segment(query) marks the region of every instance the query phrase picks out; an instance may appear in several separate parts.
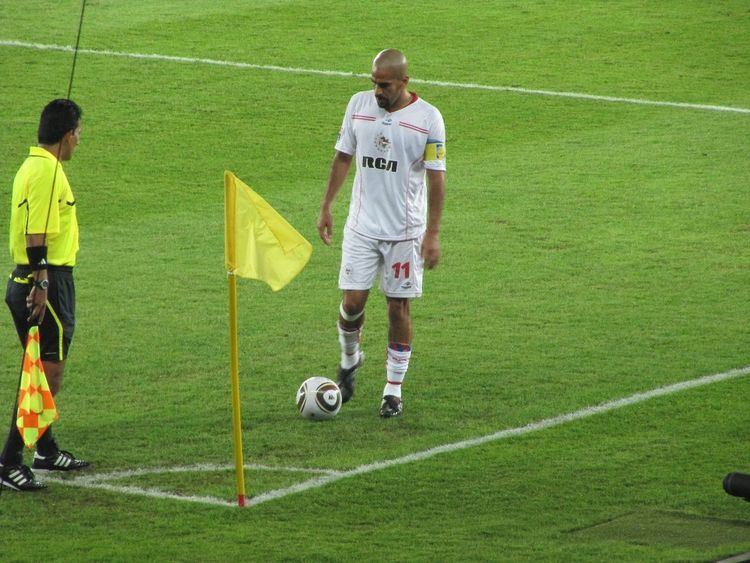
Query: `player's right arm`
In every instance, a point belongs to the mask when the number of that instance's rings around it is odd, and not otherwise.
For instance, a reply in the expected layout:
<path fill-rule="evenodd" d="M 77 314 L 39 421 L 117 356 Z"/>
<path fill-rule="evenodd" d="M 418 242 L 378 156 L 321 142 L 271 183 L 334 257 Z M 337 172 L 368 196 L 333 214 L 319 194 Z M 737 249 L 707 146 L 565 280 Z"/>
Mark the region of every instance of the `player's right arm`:
<path fill-rule="evenodd" d="M 336 151 L 331 167 L 326 191 L 320 206 L 320 212 L 317 226 L 320 237 L 326 245 L 330 245 L 332 241 L 333 227 L 333 220 L 331 210 L 332 205 L 335 200 L 338 193 L 346 178 L 352 162 L 352 155 L 340 151 Z"/>

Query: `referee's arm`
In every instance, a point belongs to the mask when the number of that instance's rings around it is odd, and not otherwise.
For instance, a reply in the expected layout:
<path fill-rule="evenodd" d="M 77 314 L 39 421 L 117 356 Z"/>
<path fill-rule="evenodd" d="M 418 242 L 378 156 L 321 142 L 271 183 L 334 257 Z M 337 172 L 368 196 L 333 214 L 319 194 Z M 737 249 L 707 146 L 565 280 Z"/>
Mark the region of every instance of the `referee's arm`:
<path fill-rule="evenodd" d="M 28 321 L 42 324 L 46 309 L 47 293 L 47 289 L 40 288 L 37 283 L 48 279 L 47 269 L 33 270 L 33 280 L 34 284 L 30 293 L 27 298 L 27 306 L 30 310 Z M 26 249 L 35 247 L 44 246 L 46 241 L 46 234 L 26 234 Z"/>

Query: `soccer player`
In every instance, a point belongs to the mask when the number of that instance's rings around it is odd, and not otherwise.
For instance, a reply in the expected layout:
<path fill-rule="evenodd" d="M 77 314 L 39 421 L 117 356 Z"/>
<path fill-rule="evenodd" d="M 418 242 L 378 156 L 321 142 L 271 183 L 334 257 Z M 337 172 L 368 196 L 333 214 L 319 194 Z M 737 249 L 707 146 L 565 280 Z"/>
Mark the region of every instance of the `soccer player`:
<path fill-rule="evenodd" d="M 411 358 L 412 326 L 409 301 L 422 295 L 423 267 L 434 268 L 440 259 L 439 231 L 445 191 L 445 129 L 442 116 L 436 108 L 408 89 L 408 62 L 402 52 L 387 48 L 375 57 L 371 71 L 372 90 L 357 93 L 349 101 L 340 131 L 317 226 L 320 237 L 328 245 L 332 243 L 333 225 L 331 206 L 346 177 L 353 159 L 357 163 L 349 212 L 343 236 L 339 286 L 343 293 L 338 324 L 341 360 L 337 375 L 343 402 L 350 400 L 355 390 L 355 376 L 365 360 L 360 345 L 365 307 L 371 287 L 378 276 L 387 302 L 389 329 L 386 357 L 386 381 L 379 413 L 384 418 L 399 416 L 403 410 L 401 389 Z"/>
<path fill-rule="evenodd" d="M 30 148 L 29 154 L 15 176 L 11 203 L 10 250 L 16 266 L 8 280 L 6 298 L 22 347 L 31 325 L 39 325 L 41 356 L 47 379 L 53 396 L 61 389 L 65 364 L 75 325 L 75 297 L 73 270 L 79 245 L 75 199 L 61 163 L 70 160 L 80 140 L 82 111 L 72 100 L 58 99 L 49 103 L 42 111 L 38 131 L 38 146 Z M 0 485 L 21 491 L 41 490 L 46 487 L 23 462 L 23 442 L 15 423 L 14 415 L 5 446 L 0 457 Z M 87 467 L 88 463 L 59 448 L 49 427 L 39 439 L 33 462 L 34 470 L 57 471 L 77 470 Z"/>

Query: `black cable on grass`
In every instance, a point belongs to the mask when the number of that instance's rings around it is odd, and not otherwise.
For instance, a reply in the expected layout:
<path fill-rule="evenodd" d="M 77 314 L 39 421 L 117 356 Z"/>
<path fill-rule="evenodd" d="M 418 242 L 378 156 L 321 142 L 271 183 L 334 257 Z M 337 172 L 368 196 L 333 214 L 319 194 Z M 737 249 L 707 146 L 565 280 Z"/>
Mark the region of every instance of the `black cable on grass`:
<path fill-rule="evenodd" d="M 70 99 L 72 90 L 83 23 L 86 4 L 86 0 L 82 0 L 75 45 L 73 55 L 73 59 L 67 92 L 66 99 Z M 56 157 L 57 161 L 53 175 L 50 197 L 43 235 L 43 245 L 46 244 L 47 231 L 51 209 L 54 198 L 54 190 L 61 151 L 61 144 L 59 144 Z M 11 431 L 16 424 L 17 416 L 17 408 L 23 371 L 23 365 L 25 354 L 25 345 L 22 354 L 22 358 L 16 390 L 15 399 L 12 408 Z M 0 497 L 5 487 L 0 479 Z"/>
<path fill-rule="evenodd" d="M 82 0 L 81 10 L 77 33 L 73 56 L 73 60 L 66 97 L 69 101 L 71 94 L 75 72 L 81 34 L 86 4 L 86 0 Z M 54 196 L 54 187 L 56 179 L 61 151 L 61 142 L 58 147 L 56 158 L 58 162 L 54 171 L 52 185 L 48 207 L 47 217 L 45 223 L 43 245 L 46 243 L 46 238 L 49 219 Z"/>

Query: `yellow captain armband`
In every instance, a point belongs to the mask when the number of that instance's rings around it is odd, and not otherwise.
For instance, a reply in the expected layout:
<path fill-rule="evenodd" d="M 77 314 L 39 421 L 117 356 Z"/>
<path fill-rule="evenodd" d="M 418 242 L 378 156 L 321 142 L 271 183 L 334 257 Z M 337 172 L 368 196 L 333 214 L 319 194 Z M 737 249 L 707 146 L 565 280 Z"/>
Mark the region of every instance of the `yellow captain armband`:
<path fill-rule="evenodd" d="M 445 160 L 446 152 L 445 146 L 445 142 L 440 140 L 428 139 L 425 149 L 424 156 L 424 161 L 440 161 Z"/>

